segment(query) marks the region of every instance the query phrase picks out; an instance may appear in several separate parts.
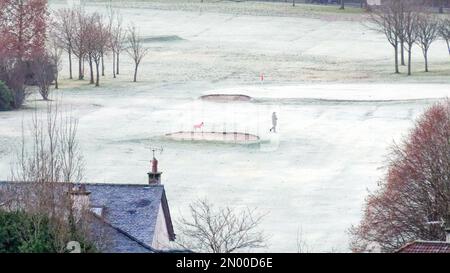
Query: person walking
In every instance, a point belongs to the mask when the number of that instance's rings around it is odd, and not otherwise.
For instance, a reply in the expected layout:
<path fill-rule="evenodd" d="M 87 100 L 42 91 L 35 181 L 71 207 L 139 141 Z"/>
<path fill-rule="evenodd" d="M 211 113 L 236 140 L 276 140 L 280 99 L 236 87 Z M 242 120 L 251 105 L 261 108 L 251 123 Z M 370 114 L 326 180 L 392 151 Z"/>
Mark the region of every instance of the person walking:
<path fill-rule="evenodd" d="M 272 132 L 272 130 L 275 134 L 276 133 L 277 119 L 278 119 L 275 111 L 274 113 L 273 111 L 272 116 L 272 128 L 268 131 Z"/>

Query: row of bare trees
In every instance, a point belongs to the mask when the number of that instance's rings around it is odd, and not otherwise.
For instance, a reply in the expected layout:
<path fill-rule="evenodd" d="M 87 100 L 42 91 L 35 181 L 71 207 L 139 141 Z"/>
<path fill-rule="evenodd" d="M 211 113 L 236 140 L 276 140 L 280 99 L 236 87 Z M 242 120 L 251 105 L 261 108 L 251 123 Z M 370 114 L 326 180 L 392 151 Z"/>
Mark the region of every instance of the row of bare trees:
<path fill-rule="evenodd" d="M 130 26 L 125 30 L 122 18 L 119 12 L 111 7 L 108 7 L 107 17 L 95 12 L 89 14 L 81 7 L 71 9 L 61 9 L 56 12 L 52 29 L 57 44 L 68 54 L 69 68 L 69 78 L 73 79 L 72 59 L 74 54 L 78 61 L 78 79 L 81 80 L 85 78 L 85 62 L 89 67 L 90 83 L 96 86 L 100 86 L 100 75 L 105 76 L 105 56 L 111 54 L 112 58 L 112 74 L 115 79 L 120 72 L 120 59 L 121 53 L 125 50 L 133 60 L 135 65 L 133 81 L 137 82 L 137 74 L 138 68 L 142 60 L 149 50 L 144 47 L 136 27 Z"/>
<path fill-rule="evenodd" d="M 78 60 L 78 79 L 82 80 L 85 76 L 85 64 L 89 66 L 90 83 L 100 86 L 100 75 L 105 76 L 105 56 L 112 55 L 112 74 L 115 79 L 119 73 L 121 52 L 127 52 L 135 63 L 133 81 L 137 81 L 137 74 L 138 68 L 148 50 L 142 42 L 136 26 L 123 27 L 121 14 L 111 6 L 107 7 L 107 12 L 104 16 L 97 12 L 87 13 L 82 6 L 69 9 L 60 9 L 50 16 L 47 10 L 46 1 L 34 0 L 0 0 L 0 61 L 0 79 L 8 88 L 9 95 L 13 100 L 8 108 L 20 108 L 30 92 L 26 86 L 33 85 L 38 87 L 39 92 L 44 100 L 48 100 L 51 84 L 55 83 L 55 88 L 58 88 L 58 76 L 61 66 L 61 60 L 63 52 L 67 52 L 69 64 L 69 78 L 73 79 L 73 66 L 72 62 L 75 56 Z"/>
<path fill-rule="evenodd" d="M 413 46 L 416 45 L 421 49 L 424 59 L 425 67 L 425 72 L 429 72 L 428 63 L 428 54 L 431 44 L 440 38 L 448 42 L 450 38 L 450 20 L 447 18 L 441 18 L 439 15 L 432 13 L 423 0 L 388 0 L 381 6 L 373 10 L 370 17 L 377 30 L 383 33 L 394 50 L 395 69 L 395 73 L 399 73 L 399 65 L 405 65 L 405 53 L 407 53 L 407 74 L 411 76 L 412 70 L 412 54 Z"/>

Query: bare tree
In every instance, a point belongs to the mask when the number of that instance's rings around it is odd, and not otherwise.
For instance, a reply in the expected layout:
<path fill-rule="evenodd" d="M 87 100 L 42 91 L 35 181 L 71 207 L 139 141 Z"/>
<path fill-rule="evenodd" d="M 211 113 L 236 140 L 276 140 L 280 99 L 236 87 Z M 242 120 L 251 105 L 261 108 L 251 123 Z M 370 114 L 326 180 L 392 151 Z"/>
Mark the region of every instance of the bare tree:
<path fill-rule="evenodd" d="M 55 103 L 49 102 L 45 112 L 34 111 L 32 121 L 28 131 L 22 123 L 22 140 L 20 148 L 17 152 L 17 156 L 11 170 L 13 183 L 8 189 L 2 189 L 2 195 L 7 194 L 10 199 L 6 202 L 9 209 L 19 209 L 31 214 L 47 215 L 55 232 L 55 247 L 58 252 L 64 252 L 67 242 L 80 238 L 91 238 L 90 228 L 87 208 L 78 207 L 74 205 L 74 200 L 70 194 L 73 188 L 74 183 L 79 184 L 83 180 L 84 162 L 77 140 L 77 133 L 78 121 L 69 115 L 64 114 Z M 38 228 L 40 223 L 35 221 L 33 224 Z"/>
<path fill-rule="evenodd" d="M 64 47 L 62 47 L 59 41 L 58 35 L 56 30 L 55 29 L 51 29 L 48 39 L 47 50 L 48 51 L 50 60 L 54 68 L 55 76 L 54 74 L 55 85 L 55 89 L 59 89 L 59 85 L 58 80 L 59 72 L 61 68 L 61 61 L 63 50 Z"/>
<path fill-rule="evenodd" d="M 417 40 L 416 42 L 421 49 L 424 57 L 425 65 L 425 72 L 428 72 L 428 51 L 432 43 L 438 38 L 439 34 L 439 21 L 435 18 L 433 14 L 429 13 L 423 13 L 418 16 L 416 23 L 416 32 Z"/>
<path fill-rule="evenodd" d="M 402 26 L 400 22 L 401 18 L 399 14 L 399 2 L 391 0 L 386 2 L 385 4 L 380 7 L 375 9 L 370 15 L 371 22 L 375 24 L 376 30 L 382 32 L 386 37 L 389 43 L 394 49 L 395 73 L 399 73 L 398 53 L 399 47 L 399 41 L 402 34 Z"/>
<path fill-rule="evenodd" d="M 360 0 L 360 6 L 361 10 L 362 8 L 366 8 L 367 10 L 367 0 Z"/>
<path fill-rule="evenodd" d="M 303 236 L 303 232 L 301 228 L 300 227 L 297 231 L 297 236 L 296 240 L 297 246 L 297 253 L 306 253 L 310 252 L 309 247 Z"/>
<path fill-rule="evenodd" d="M 110 36 L 111 34 L 110 41 L 110 48 L 112 52 L 112 56 L 113 62 L 112 61 L 113 74 L 114 79 L 119 74 L 120 60 L 120 54 L 123 49 L 123 45 L 125 40 L 125 32 L 122 25 L 123 19 L 119 11 L 120 10 L 115 9 L 111 6 L 109 10 L 109 15 L 108 13 L 109 20 Z"/>
<path fill-rule="evenodd" d="M 352 239 L 351 247 L 355 251 L 374 251 L 379 250 L 387 252 L 394 251 L 408 242 L 416 240 L 445 240 L 445 230 L 443 226 L 432 224 L 445 218 L 450 212 L 450 178 L 448 174 L 450 167 L 450 103 L 448 100 L 432 106 L 419 118 L 414 129 L 409 134 L 400 144 L 392 146 L 390 154 L 387 159 L 387 172 L 385 177 L 379 184 L 379 189 L 369 195 L 366 201 L 364 215 L 359 225 L 351 229 Z"/>
<path fill-rule="evenodd" d="M 131 26 L 130 28 L 129 26 L 128 34 L 127 38 L 128 46 L 126 50 L 129 55 L 133 60 L 135 64 L 134 75 L 133 81 L 136 82 L 137 80 L 137 76 L 138 68 L 142 60 L 148 52 L 148 48 L 144 47 L 143 45 L 140 37 L 138 31 L 135 26 Z"/>
<path fill-rule="evenodd" d="M 29 131 L 22 125 L 22 139 L 21 148 L 17 155 L 17 159 L 12 170 L 12 176 L 14 181 L 51 182 L 82 183 L 85 165 L 83 156 L 77 140 L 78 120 L 73 117 L 69 114 L 65 114 L 61 111 L 57 102 L 48 102 L 47 107 L 45 112 L 39 112 L 35 110 L 32 117 L 32 121 Z M 27 143 L 26 135 L 31 135 L 31 143 Z"/>
<path fill-rule="evenodd" d="M 439 0 L 439 4 L 438 11 L 440 14 L 444 13 L 444 0 Z"/>
<path fill-rule="evenodd" d="M 87 61 L 89 66 L 90 78 L 90 84 L 95 84 L 94 69 L 94 56 L 98 51 L 97 22 L 101 20 L 101 15 L 95 12 L 85 16 L 85 21 L 84 19 L 86 31 L 85 40 L 85 48 Z"/>
<path fill-rule="evenodd" d="M 412 50 L 412 46 L 416 43 L 418 38 L 417 35 L 417 23 L 418 17 L 417 6 L 412 2 L 410 2 L 409 5 L 405 5 L 402 9 L 403 10 L 402 15 L 403 20 L 402 21 L 402 29 L 403 31 L 401 36 L 404 43 L 404 47 L 408 54 L 408 69 L 407 76 L 411 75 Z"/>
<path fill-rule="evenodd" d="M 400 63 L 403 67 L 404 66 L 406 65 L 405 60 L 405 49 L 404 30 L 405 16 L 404 18 L 405 12 L 405 2 L 408 0 L 396 0 L 398 1 L 395 5 L 397 19 L 398 30 L 397 31 L 399 36 L 400 56 Z"/>
<path fill-rule="evenodd" d="M 92 46 L 91 50 L 89 51 L 92 59 L 95 64 L 96 68 L 96 77 L 95 86 L 99 86 L 100 71 L 100 63 L 102 63 L 102 75 L 103 73 L 103 58 L 107 49 L 107 48 L 110 43 L 110 37 L 109 27 L 103 23 L 101 16 L 97 15 L 92 22 L 92 25 L 90 38 Z"/>
<path fill-rule="evenodd" d="M 444 39 L 447 45 L 447 47 L 449 55 L 450 55 L 450 19 L 446 19 L 448 18 L 441 20 L 440 24 L 439 25 L 439 36 L 443 39 Z"/>
<path fill-rule="evenodd" d="M 206 200 L 200 200 L 190 205 L 191 219 L 182 218 L 179 222 L 179 238 L 177 242 L 181 247 L 195 251 L 201 252 L 222 253 L 229 253 L 252 248 L 262 248 L 266 246 L 265 241 L 266 239 L 262 231 L 259 231 L 258 228 L 264 216 L 265 215 L 257 214 L 252 210 L 248 210 L 237 211 L 228 207 L 217 209 L 210 203 Z"/>
<path fill-rule="evenodd" d="M 72 52 L 77 56 L 78 60 L 78 79 L 80 80 L 84 79 L 84 74 L 83 63 L 86 57 L 88 46 L 87 44 L 88 40 L 88 36 L 89 32 L 87 30 L 88 24 L 87 20 L 87 16 L 84 10 L 80 7 L 74 11 L 75 15 L 74 26 L 72 48 Z"/>
<path fill-rule="evenodd" d="M 111 45 L 110 46 L 112 53 L 112 65 L 113 77 L 116 78 L 116 74 L 119 74 L 119 56 L 122 49 L 124 38 L 124 33 L 122 25 L 122 19 L 118 13 L 115 20 L 113 20 L 113 25 L 110 32 L 111 36 L 110 41 Z"/>
<path fill-rule="evenodd" d="M 117 34 L 112 32 L 116 30 L 115 28 L 116 26 L 116 20 L 119 21 L 119 18 L 118 11 L 113 7 L 112 2 L 109 2 L 106 7 L 107 11 L 107 24 L 106 22 L 108 32 L 109 34 L 107 48 L 113 53 L 112 60 L 113 58 L 112 66 L 113 78 L 117 77 L 116 76 L 115 69 L 115 64 L 116 60 L 114 44 L 114 39 Z M 105 71 L 104 63 L 104 59 L 102 56 L 102 76 L 104 76 L 104 69 Z M 120 24 L 122 22 L 119 22 L 119 26 Z"/>
<path fill-rule="evenodd" d="M 55 14 L 55 20 L 53 23 L 54 32 L 58 42 L 64 50 L 68 53 L 69 67 L 69 78 L 71 79 L 73 78 L 72 67 L 72 58 L 73 44 L 75 28 L 76 12 L 72 9 L 60 9 Z"/>
<path fill-rule="evenodd" d="M 110 36 L 111 34 L 110 41 L 110 48 L 112 52 L 112 66 L 113 78 L 116 78 L 116 75 L 119 70 L 119 55 L 122 48 L 122 46 L 124 38 L 124 34 L 122 26 L 122 19 L 119 13 L 115 12 L 111 12 L 110 17 Z"/>
<path fill-rule="evenodd" d="M 35 57 L 34 59 L 30 64 L 30 69 L 32 73 L 34 82 L 39 88 L 39 92 L 43 100 L 48 100 L 50 92 L 50 86 L 55 79 L 56 69 L 52 61 L 50 56 L 46 53 L 40 55 Z"/>
<path fill-rule="evenodd" d="M 117 28 L 116 31 L 120 31 L 120 35 L 117 35 L 118 39 L 116 40 L 119 41 L 116 45 L 116 74 L 119 75 L 120 73 L 120 55 L 123 49 L 123 45 L 125 38 L 125 34 L 122 28 Z"/>

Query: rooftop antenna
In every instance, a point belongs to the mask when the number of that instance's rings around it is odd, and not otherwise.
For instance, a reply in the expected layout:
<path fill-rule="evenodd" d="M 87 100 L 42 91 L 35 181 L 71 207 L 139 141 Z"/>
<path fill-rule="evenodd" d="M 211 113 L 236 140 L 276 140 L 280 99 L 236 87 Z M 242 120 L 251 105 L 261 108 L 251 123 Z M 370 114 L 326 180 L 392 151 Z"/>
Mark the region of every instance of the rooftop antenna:
<path fill-rule="evenodd" d="M 160 155 L 163 151 L 163 147 L 149 147 L 149 148 L 152 152 L 152 158 L 155 159 L 155 152 L 160 152 Z"/>

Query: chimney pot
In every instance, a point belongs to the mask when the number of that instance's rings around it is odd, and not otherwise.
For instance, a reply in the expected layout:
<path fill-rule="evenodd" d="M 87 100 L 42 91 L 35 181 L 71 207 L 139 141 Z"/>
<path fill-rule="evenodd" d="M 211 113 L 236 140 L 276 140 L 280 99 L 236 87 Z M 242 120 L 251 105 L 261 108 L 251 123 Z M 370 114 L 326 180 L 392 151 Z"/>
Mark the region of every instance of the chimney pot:
<path fill-rule="evenodd" d="M 158 171 L 158 160 L 155 158 L 153 158 L 152 163 L 152 173 L 157 173 Z"/>
<path fill-rule="evenodd" d="M 150 185 L 154 185 L 161 184 L 161 175 L 162 173 L 158 171 L 158 160 L 154 157 L 153 156 L 152 164 L 152 168 L 151 172 L 148 173 L 149 183 Z"/>

